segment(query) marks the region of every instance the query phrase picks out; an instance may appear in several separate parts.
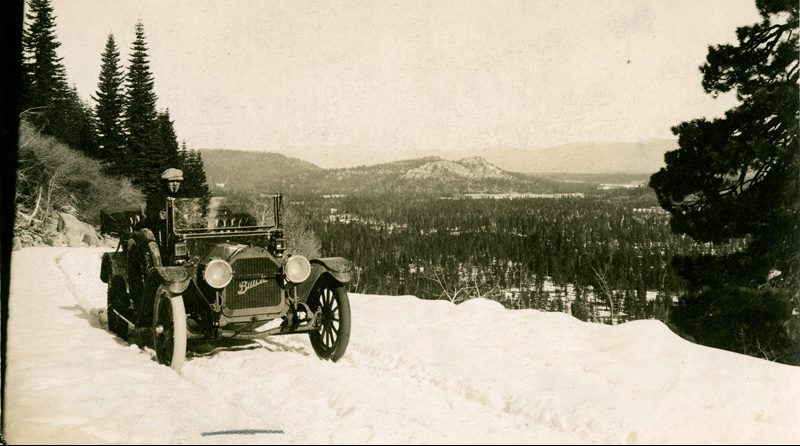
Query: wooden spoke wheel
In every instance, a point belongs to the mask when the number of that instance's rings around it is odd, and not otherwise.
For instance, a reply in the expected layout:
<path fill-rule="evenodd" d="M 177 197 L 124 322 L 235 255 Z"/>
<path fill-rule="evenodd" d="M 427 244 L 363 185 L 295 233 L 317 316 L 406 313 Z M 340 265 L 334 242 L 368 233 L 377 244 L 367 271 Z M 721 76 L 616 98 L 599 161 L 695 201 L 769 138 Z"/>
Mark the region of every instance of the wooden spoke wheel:
<path fill-rule="evenodd" d="M 179 372 L 186 357 L 187 336 L 186 313 L 182 296 L 171 296 L 164 288 L 159 286 L 154 300 L 153 323 L 153 343 L 158 362 L 169 366 Z"/>
<path fill-rule="evenodd" d="M 316 284 L 310 295 L 307 303 L 316 316 L 316 324 L 318 329 L 309 333 L 311 344 L 317 355 L 322 359 L 336 361 L 343 356 L 349 343 L 351 319 L 349 300 L 345 287 L 331 280 L 323 280 Z"/>

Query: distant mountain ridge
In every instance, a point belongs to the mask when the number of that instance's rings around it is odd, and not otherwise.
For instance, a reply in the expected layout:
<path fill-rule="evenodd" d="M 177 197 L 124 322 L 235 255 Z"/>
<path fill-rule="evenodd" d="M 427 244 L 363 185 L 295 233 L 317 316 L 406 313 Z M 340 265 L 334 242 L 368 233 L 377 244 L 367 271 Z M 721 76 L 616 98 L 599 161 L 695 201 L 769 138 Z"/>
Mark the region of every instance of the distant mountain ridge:
<path fill-rule="evenodd" d="M 220 190 L 239 190 L 325 194 L 374 193 L 436 194 L 445 195 L 476 193 L 548 193 L 585 192 L 593 177 L 615 174 L 634 176 L 641 182 L 663 166 L 664 153 L 675 148 L 676 142 L 669 140 L 652 140 L 634 143 L 606 143 L 572 144 L 543 149 L 525 149 L 489 148 L 481 150 L 440 152 L 441 156 L 429 156 L 355 167 L 325 169 L 311 162 L 277 153 L 235 150 L 201 149 L 210 187 Z M 584 183 L 557 182 L 554 173 L 575 173 L 587 178 Z"/>
<path fill-rule="evenodd" d="M 309 162 L 276 153 L 235 150 L 211 149 L 198 150 L 202 157 L 208 179 L 208 186 L 226 189 L 281 190 L 290 183 L 301 181 L 307 181 L 315 175 L 323 171 L 323 169 Z"/>
<path fill-rule="evenodd" d="M 442 157 L 449 159 L 455 159 L 467 156 L 478 156 L 506 171 L 529 173 L 558 172 L 606 174 L 611 173 L 630 173 L 635 174 L 654 173 L 664 166 L 664 153 L 677 147 L 676 141 L 665 139 L 655 139 L 646 141 L 629 142 L 577 143 L 539 149 L 490 148 L 472 151 L 443 152 Z"/>
<path fill-rule="evenodd" d="M 403 150 L 404 158 L 413 159 L 434 156 L 451 161 L 456 161 L 472 157 L 479 157 L 506 171 L 528 173 L 556 172 L 596 174 L 620 173 L 625 174 L 652 174 L 664 166 L 664 153 L 677 147 L 677 141 L 672 139 L 652 139 L 632 142 L 623 141 L 574 143 L 548 147 L 535 147 L 517 148 L 505 146 L 496 146 L 477 149 L 453 150 Z M 362 165 L 386 164 L 395 161 L 401 152 L 397 150 L 374 150 L 368 152 L 343 148 L 334 149 L 281 152 L 294 157 L 308 160 L 319 166 L 327 168 L 344 168 Z"/>
<path fill-rule="evenodd" d="M 438 157 L 427 157 L 366 166 L 337 169 L 323 169 L 311 163 L 276 153 L 238 151 L 234 150 L 201 150 L 209 184 L 212 190 L 245 190 L 249 191 L 326 194 L 385 193 L 427 195 L 452 195 L 472 193 L 555 193 L 583 191 L 587 186 L 560 182 L 503 170 L 480 157 L 471 157 L 451 162 Z"/>

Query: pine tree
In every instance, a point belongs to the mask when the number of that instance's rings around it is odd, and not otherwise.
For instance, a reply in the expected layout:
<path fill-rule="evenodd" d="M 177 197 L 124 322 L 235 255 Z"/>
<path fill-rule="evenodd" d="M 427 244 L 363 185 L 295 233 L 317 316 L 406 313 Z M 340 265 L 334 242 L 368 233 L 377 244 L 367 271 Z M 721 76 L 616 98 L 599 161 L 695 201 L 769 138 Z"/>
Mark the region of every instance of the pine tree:
<path fill-rule="evenodd" d="M 800 307 L 800 152 L 798 146 L 798 3 L 785 0 L 756 0 L 763 21 L 737 30 L 738 45 L 720 45 L 709 48 L 706 63 L 701 67 L 704 91 L 713 95 L 734 91 L 740 103 L 718 120 L 698 119 L 673 127 L 680 148 L 665 155 L 666 166 L 651 177 L 650 185 L 656 192 L 661 206 L 671 212 L 671 228 L 698 241 L 722 243 L 738 239 L 746 241 L 746 250 L 732 254 L 677 258 L 674 262 L 677 271 L 686 281 L 690 292 L 682 297 L 673 315 L 677 327 L 701 343 L 787 362 L 800 361 L 800 339 L 789 340 L 781 327 Z"/>
<path fill-rule="evenodd" d="M 22 43 L 23 47 L 23 60 L 22 73 L 23 77 L 22 110 L 33 109 L 41 110 L 45 107 L 52 108 L 57 100 L 63 97 L 67 89 L 65 70 L 56 52 L 60 45 L 55 36 L 55 26 L 52 7 L 49 0 L 29 0 L 28 11 L 25 16 L 27 25 L 23 33 Z"/>
<path fill-rule="evenodd" d="M 49 0 L 30 0 L 26 16 L 27 26 L 23 33 L 23 61 L 22 72 L 23 84 L 21 117 L 31 122 L 45 134 L 52 135 L 73 148 L 80 150 L 90 156 L 96 156 L 96 143 L 90 109 L 80 98 L 76 90 L 67 86 L 65 70 L 56 52 L 60 45 L 55 36 L 55 24 L 52 7 Z"/>
<path fill-rule="evenodd" d="M 170 117 L 168 109 L 163 112 L 158 112 L 157 119 L 159 138 L 158 145 L 161 151 L 161 155 L 164 159 L 165 165 L 179 165 L 181 161 L 179 150 L 179 146 L 176 133 L 174 129 L 174 124 Z"/>
<path fill-rule="evenodd" d="M 98 152 L 99 158 L 109 163 L 109 172 L 121 174 L 127 171 L 129 167 L 125 164 L 129 157 L 125 143 L 122 119 L 124 100 L 122 85 L 124 78 L 120 62 L 120 54 L 115 42 L 113 34 L 109 34 L 104 51 L 101 57 L 101 69 L 97 90 L 93 98 L 96 103 L 95 115 L 98 143 Z"/>
<path fill-rule="evenodd" d="M 79 97 L 76 86 L 68 88 L 62 97 L 55 101 L 55 105 L 50 116 L 49 126 L 55 136 L 59 138 L 65 144 L 94 158 L 99 158 L 95 124 L 90 106 Z"/>
<path fill-rule="evenodd" d="M 201 155 L 197 151 L 188 149 L 185 141 L 183 141 L 178 151 L 179 165 L 184 173 L 184 180 L 182 185 L 180 194 L 186 197 L 199 198 L 203 209 L 206 209 L 210 201 L 211 193 L 207 183 L 207 179 L 204 166 Z"/>
<path fill-rule="evenodd" d="M 189 156 L 189 151 L 187 145 L 185 141 L 181 141 L 178 151 L 178 165 L 182 170 L 186 170 L 187 161 Z"/>
<path fill-rule="evenodd" d="M 197 187 L 198 195 L 204 198 L 204 204 L 208 204 L 211 194 L 208 184 L 207 176 L 201 154 L 195 150 L 193 151 L 195 159 L 197 178 Z"/>
<path fill-rule="evenodd" d="M 182 151 L 184 158 L 183 162 L 184 178 L 183 188 L 187 196 L 202 198 L 204 205 L 207 205 L 211 195 L 210 190 L 207 184 L 207 178 L 201 155 L 195 150 L 186 150 L 185 145 Z"/>
<path fill-rule="evenodd" d="M 166 167 L 159 145 L 159 132 L 156 108 L 156 96 L 154 92 L 154 80 L 150 70 L 143 24 L 139 21 L 136 26 L 135 37 L 132 48 L 126 82 L 125 108 L 123 118 L 127 139 L 126 143 L 130 159 L 127 163 L 133 183 L 152 193 L 158 186 L 159 173 Z"/>

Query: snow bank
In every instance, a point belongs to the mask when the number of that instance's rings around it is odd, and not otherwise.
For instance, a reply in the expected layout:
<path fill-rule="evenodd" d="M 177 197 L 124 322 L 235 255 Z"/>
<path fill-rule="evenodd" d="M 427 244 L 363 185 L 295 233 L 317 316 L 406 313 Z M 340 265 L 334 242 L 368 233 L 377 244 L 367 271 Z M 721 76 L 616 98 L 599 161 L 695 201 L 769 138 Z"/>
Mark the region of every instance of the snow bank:
<path fill-rule="evenodd" d="M 580 322 L 568 315 L 527 310 L 507 310 L 495 302 L 479 299 L 456 305 L 443 301 L 423 301 L 411 296 L 351 295 L 353 326 L 348 354 L 337 364 L 317 360 L 306 336 L 273 337 L 251 348 L 189 358 L 180 376 L 153 361 L 152 352 L 128 345 L 105 330 L 105 288 L 97 276 L 102 248 L 29 248 L 13 253 L 5 424 L 7 441 L 14 443 L 316 443 L 793 443 L 800 435 L 800 369 L 688 343 L 656 321 L 637 321 L 613 327 Z"/>

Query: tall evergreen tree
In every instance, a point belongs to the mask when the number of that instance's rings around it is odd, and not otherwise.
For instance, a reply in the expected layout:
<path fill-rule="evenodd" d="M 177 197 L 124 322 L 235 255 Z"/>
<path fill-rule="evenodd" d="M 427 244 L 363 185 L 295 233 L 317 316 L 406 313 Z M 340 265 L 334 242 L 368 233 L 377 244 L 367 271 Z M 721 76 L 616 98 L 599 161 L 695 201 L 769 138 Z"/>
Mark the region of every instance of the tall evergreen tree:
<path fill-rule="evenodd" d="M 178 151 L 178 161 L 179 159 L 178 166 L 185 171 L 186 161 L 189 155 L 189 151 L 187 145 L 185 141 L 181 141 Z"/>
<path fill-rule="evenodd" d="M 184 181 L 181 187 L 181 195 L 192 197 L 194 192 L 192 182 L 189 174 L 191 169 L 189 160 L 191 155 L 185 141 L 181 141 L 178 151 L 178 162 L 177 166 L 184 171 Z"/>
<path fill-rule="evenodd" d="M 91 156 L 96 156 L 96 145 L 90 108 L 81 100 L 75 89 L 67 86 L 65 70 L 56 52 L 60 44 L 56 39 L 53 11 L 49 0 L 29 0 L 26 17 L 26 27 L 23 32 L 23 64 L 22 71 L 23 83 L 21 116 L 38 127 L 46 134 L 54 136 L 66 144 Z"/>
<path fill-rule="evenodd" d="M 99 158 L 95 124 L 90 106 L 79 97 L 76 87 L 72 86 L 66 90 L 65 94 L 57 100 L 50 116 L 49 126 L 53 135 L 72 148 L 81 151 L 90 157 Z"/>
<path fill-rule="evenodd" d="M 159 136 L 158 146 L 161 148 L 163 158 L 168 165 L 180 165 L 181 159 L 179 152 L 179 146 L 176 133 L 175 133 L 173 121 L 170 118 L 169 111 L 168 109 L 163 112 L 159 112 L 157 115 L 157 120 Z"/>
<path fill-rule="evenodd" d="M 686 282 L 690 292 L 682 298 L 672 317 L 679 328 L 701 343 L 787 362 L 800 362 L 800 339 L 788 339 L 782 327 L 800 307 L 800 152 L 798 148 L 798 33 L 798 3 L 790 0 L 756 0 L 763 21 L 737 30 L 738 45 L 720 45 L 709 48 L 706 63 L 701 67 L 704 91 L 713 95 L 734 91 L 741 104 L 727 112 L 724 118 L 712 120 L 698 119 L 673 127 L 680 148 L 665 155 L 666 166 L 651 177 L 650 185 L 655 190 L 661 205 L 671 213 L 671 228 L 698 241 L 720 243 L 741 238 L 748 242 L 745 250 L 734 254 L 676 258 L 674 265 Z"/>
<path fill-rule="evenodd" d="M 207 177 L 204 165 L 201 154 L 196 150 L 191 151 L 195 160 L 196 172 L 196 188 L 198 196 L 204 197 L 206 204 L 211 195 L 210 189 L 207 183 Z"/>
<path fill-rule="evenodd" d="M 122 88 L 124 78 L 120 62 L 120 54 L 114 39 L 113 34 L 109 34 L 104 51 L 101 57 L 101 69 L 97 90 L 93 98 L 96 103 L 95 115 L 98 143 L 98 157 L 109 163 L 109 172 L 121 174 L 127 171 L 128 167 L 125 163 L 129 158 L 126 149 L 122 118 L 124 99 Z"/>
<path fill-rule="evenodd" d="M 127 140 L 127 146 L 130 157 L 128 161 L 133 182 L 148 192 L 158 187 L 158 176 L 165 164 L 165 160 L 161 152 L 159 144 L 159 132 L 156 108 L 156 96 L 154 92 L 154 80 L 150 70 L 143 24 L 139 21 L 136 26 L 135 37 L 132 47 L 126 83 L 125 109 L 123 114 Z"/>
<path fill-rule="evenodd" d="M 184 142 L 181 152 L 182 158 L 182 168 L 184 171 L 184 181 L 183 188 L 186 196 L 202 198 L 204 205 L 207 205 L 211 195 L 207 182 L 207 177 L 201 155 L 195 150 L 187 150 Z"/>
<path fill-rule="evenodd" d="M 67 89 L 65 70 L 56 51 L 60 44 L 56 39 L 53 11 L 49 0 L 28 0 L 28 10 L 25 16 L 27 25 L 24 30 L 22 39 L 23 51 L 23 60 L 22 73 L 23 77 L 22 110 L 44 107 L 53 107 L 55 102 L 64 96 Z"/>

